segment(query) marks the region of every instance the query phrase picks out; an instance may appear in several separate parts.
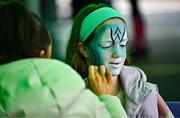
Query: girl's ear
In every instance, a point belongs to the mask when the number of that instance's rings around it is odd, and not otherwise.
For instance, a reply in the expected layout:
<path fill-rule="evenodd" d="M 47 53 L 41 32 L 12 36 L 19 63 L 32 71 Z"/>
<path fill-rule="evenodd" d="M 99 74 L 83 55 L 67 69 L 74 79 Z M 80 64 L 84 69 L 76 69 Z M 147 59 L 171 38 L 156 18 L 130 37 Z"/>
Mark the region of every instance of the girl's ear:
<path fill-rule="evenodd" d="M 38 56 L 42 58 L 51 58 L 52 49 L 51 45 L 50 45 L 47 50 L 42 50 L 38 51 Z"/>
<path fill-rule="evenodd" d="M 39 52 L 38 50 L 39 56 L 39 57 L 43 57 L 42 58 L 46 57 L 46 53 L 45 50 L 40 50 Z"/>
<path fill-rule="evenodd" d="M 80 41 L 77 46 L 78 50 L 79 50 L 80 54 L 86 58 L 88 57 L 87 50 L 87 49 Z"/>

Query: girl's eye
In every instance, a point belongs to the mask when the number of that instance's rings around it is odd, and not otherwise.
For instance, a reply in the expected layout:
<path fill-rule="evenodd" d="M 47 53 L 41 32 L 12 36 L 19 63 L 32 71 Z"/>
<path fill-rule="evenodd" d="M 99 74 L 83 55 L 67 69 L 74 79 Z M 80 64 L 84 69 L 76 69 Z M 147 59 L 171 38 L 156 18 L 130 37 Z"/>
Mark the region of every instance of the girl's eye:
<path fill-rule="evenodd" d="M 128 40 L 124 40 L 120 42 L 120 46 L 122 47 L 126 47 L 127 41 Z"/>
<path fill-rule="evenodd" d="M 122 47 L 126 47 L 126 45 L 122 44 L 119 45 Z"/>
<path fill-rule="evenodd" d="M 123 39 L 120 43 L 120 45 L 122 45 L 126 46 L 128 39 Z"/>
<path fill-rule="evenodd" d="M 112 46 L 113 44 L 113 42 L 101 42 L 100 45 L 102 48 L 108 48 Z"/>
<path fill-rule="evenodd" d="M 128 42 L 125 41 L 121 41 L 120 44 L 121 47 L 126 47 L 126 43 Z"/>

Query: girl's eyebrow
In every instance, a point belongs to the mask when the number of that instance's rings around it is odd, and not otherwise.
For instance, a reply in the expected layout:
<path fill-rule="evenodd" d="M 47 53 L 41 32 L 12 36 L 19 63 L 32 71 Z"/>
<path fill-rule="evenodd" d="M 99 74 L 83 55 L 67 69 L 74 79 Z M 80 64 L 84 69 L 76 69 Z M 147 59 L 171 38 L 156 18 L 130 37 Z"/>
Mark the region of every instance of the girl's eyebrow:
<path fill-rule="evenodd" d="M 99 41 L 102 42 L 112 42 L 112 40 L 102 40 L 104 41 Z"/>

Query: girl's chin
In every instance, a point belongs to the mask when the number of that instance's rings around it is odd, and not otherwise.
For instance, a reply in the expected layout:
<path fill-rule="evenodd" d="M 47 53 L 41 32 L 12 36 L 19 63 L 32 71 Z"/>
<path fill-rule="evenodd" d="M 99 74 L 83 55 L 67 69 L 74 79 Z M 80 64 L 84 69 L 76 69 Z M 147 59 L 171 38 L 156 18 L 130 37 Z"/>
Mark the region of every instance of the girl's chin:
<path fill-rule="evenodd" d="M 120 69 L 116 70 L 114 69 L 112 69 L 108 71 L 111 71 L 113 76 L 118 76 L 120 73 Z"/>
<path fill-rule="evenodd" d="M 120 74 L 118 73 L 112 73 L 112 76 L 118 76 Z"/>

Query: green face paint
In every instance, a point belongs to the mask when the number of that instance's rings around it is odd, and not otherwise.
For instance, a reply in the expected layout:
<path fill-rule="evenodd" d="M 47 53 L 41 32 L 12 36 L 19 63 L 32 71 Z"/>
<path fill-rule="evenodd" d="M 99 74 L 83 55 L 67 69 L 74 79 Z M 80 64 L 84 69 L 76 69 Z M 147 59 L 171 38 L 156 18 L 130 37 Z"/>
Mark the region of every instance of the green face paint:
<path fill-rule="evenodd" d="M 100 65 L 105 65 L 105 66 L 107 70 L 112 72 L 114 76 L 116 76 L 120 73 L 121 69 L 124 64 L 126 57 L 126 44 L 128 40 L 127 35 L 126 27 L 124 22 L 119 22 L 117 23 L 111 23 L 104 25 L 103 25 L 95 31 L 95 34 L 88 46 L 88 57 L 89 61 L 91 64 L 99 66 Z"/>

